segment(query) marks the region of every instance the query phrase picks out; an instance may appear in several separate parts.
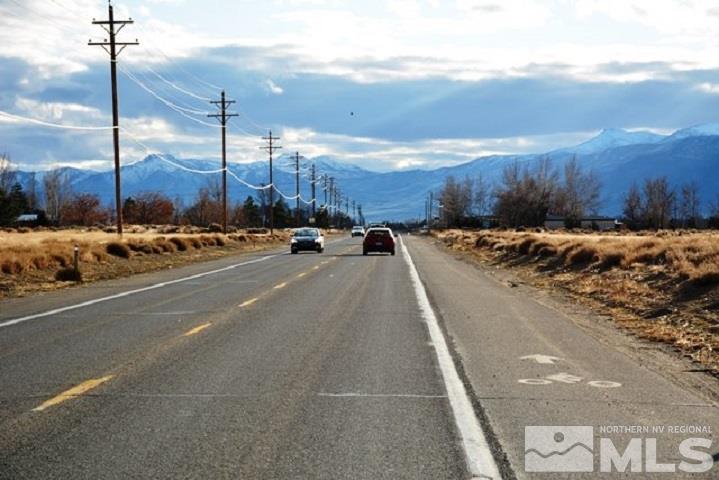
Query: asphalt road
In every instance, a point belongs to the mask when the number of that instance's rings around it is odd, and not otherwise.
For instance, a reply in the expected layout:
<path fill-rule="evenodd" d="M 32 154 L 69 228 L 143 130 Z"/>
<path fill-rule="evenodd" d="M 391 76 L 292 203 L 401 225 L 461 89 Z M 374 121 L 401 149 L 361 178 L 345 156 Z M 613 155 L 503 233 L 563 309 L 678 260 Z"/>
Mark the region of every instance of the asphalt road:
<path fill-rule="evenodd" d="M 348 238 L 328 244 L 324 254 L 286 255 L 284 251 L 242 256 L 0 303 L 0 478 L 51 478 L 465 479 L 499 470 L 505 478 L 601 478 L 600 473 L 525 473 L 525 426 L 593 426 L 592 448 L 600 442 L 601 425 L 702 425 L 713 429 L 712 434 L 657 434 L 657 463 L 682 461 L 676 443 L 686 437 L 708 437 L 713 443 L 706 451 L 716 455 L 719 414 L 712 397 L 712 382 L 681 381 L 682 364 L 656 365 L 666 357 L 640 351 L 622 335 L 591 327 L 593 319 L 556 308 L 524 288 L 515 289 L 411 236 L 396 256 L 361 256 L 361 240 Z M 716 478 L 716 470 L 702 473 L 670 473 L 671 478 Z M 497 465 L 484 454 L 483 440 L 490 443 Z M 634 473 L 629 478 L 656 478 L 656 474 Z M 641 434 L 613 436 L 626 442 Z M 545 454 L 551 444 L 532 445 Z M 594 468 L 601 467 L 595 447 Z M 445 337 L 452 346 L 446 356 Z"/>

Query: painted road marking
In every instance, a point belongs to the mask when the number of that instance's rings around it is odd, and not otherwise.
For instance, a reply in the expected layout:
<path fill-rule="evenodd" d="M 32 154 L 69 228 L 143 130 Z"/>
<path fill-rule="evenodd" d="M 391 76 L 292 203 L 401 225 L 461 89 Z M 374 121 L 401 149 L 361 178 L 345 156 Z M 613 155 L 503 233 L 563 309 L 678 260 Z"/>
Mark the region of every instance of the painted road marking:
<path fill-rule="evenodd" d="M 297 276 L 297 278 L 301 278 L 305 276 L 306 274 L 306 272 L 301 272 L 303 273 L 299 273 Z"/>
<path fill-rule="evenodd" d="M 280 289 L 284 288 L 287 284 L 287 282 L 283 282 L 273 287 L 273 289 Z"/>
<path fill-rule="evenodd" d="M 0 328 L 15 325 L 30 320 L 50 316 L 88 306 L 153 290 L 180 283 L 231 270 L 243 266 L 261 262 L 283 255 L 287 255 L 287 253 L 269 255 L 260 258 L 232 265 L 218 269 L 200 273 L 177 279 L 123 292 L 116 294 L 87 301 L 76 304 L 22 317 L 17 318 L 0 323 Z"/>
<path fill-rule="evenodd" d="M 533 354 L 534 355 L 529 355 L 521 357 L 520 356 L 520 360 L 533 360 L 537 363 L 544 364 L 554 364 L 555 362 L 565 360 L 561 358 L 549 355 Z"/>
<path fill-rule="evenodd" d="M 518 382 L 527 385 L 549 385 L 557 383 L 572 384 L 577 384 L 583 381 L 583 378 L 567 373 L 564 372 L 547 376 L 543 378 L 539 378 L 519 379 Z M 622 384 L 618 382 L 602 380 L 587 381 L 586 385 L 597 388 L 618 388 L 622 386 Z"/>
<path fill-rule="evenodd" d="M 474 477 L 489 479 L 501 479 L 498 467 L 493 457 L 485 435 L 475 413 L 463 383 L 458 374 L 449 351 L 446 340 L 440 328 L 424 287 L 407 248 L 402 248 L 404 259 L 408 266 L 418 303 L 433 343 L 454 418 L 460 434 L 470 473 Z M 403 247 L 403 239 L 399 236 L 400 243 Z"/>
<path fill-rule="evenodd" d="M 250 299 L 240 304 L 239 307 L 242 308 L 249 306 L 255 303 L 258 299 L 258 297 L 256 297 L 251 299 Z"/>
<path fill-rule="evenodd" d="M 13 319 L 5 321 L 0 323 L 0 328 L 12 326 L 26 321 L 54 315 L 108 301 L 133 295 L 144 292 L 166 287 L 175 284 L 182 283 L 231 270 L 240 267 L 261 262 L 281 256 L 289 255 L 289 251 L 266 256 L 217 269 L 192 275 L 131 290 L 108 296 L 86 301 L 76 304 L 58 308 L 39 313 Z M 326 243 L 330 245 L 344 241 L 344 238 Z"/>
<path fill-rule="evenodd" d="M 194 328 L 183 334 L 185 337 L 194 335 L 207 328 L 211 326 L 212 324 L 213 323 L 209 322 L 202 325 L 200 325 Z"/>
<path fill-rule="evenodd" d="M 581 382 L 584 378 L 577 376 L 564 372 L 555 374 L 546 377 L 548 380 L 553 381 L 570 384 L 575 384 Z"/>
<path fill-rule="evenodd" d="M 622 386 L 621 383 L 609 381 L 589 381 L 588 384 L 589 385 L 593 387 L 600 388 L 617 388 Z"/>
<path fill-rule="evenodd" d="M 318 270 L 320 267 L 316 265 L 316 266 L 313 267 L 313 270 Z"/>
<path fill-rule="evenodd" d="M 91 390 L 113 378 L 113 374 L 96 379 L 92 379 L 84 382 L 63 392 L 60 394 L 46 401 L 39 406 L 32 410 L 39 412 L 70 399 L 78 397 L 90 390 Z"/>

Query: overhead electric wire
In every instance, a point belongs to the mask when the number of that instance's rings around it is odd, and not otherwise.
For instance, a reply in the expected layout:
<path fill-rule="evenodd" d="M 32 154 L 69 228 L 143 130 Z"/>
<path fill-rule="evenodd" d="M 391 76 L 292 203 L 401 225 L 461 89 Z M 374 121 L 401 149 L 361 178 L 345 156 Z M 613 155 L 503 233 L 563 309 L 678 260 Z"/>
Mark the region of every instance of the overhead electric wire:
<path fill-rule="evenodd" d="M 111 130 L 116 127 L 110 126 L 80 126 L 60 124 L 18 115 L 0 110 L 0 116 L 6 117 L 18 121 L 37 124 L 49 127 L 72 130 L 88 130 L 92 131 L 103 130 Z"/>
<path fill-rule="evenodd" d="M 189 110 L 174 104 L 155 93 L 155 92 L 145 85 L 126 69 L 120 65 L 120 70 L 135 83 L 148 93 L 171 109 L 175 111 L 184 117 L 192 121 L 202 125 L 214 128 L 223 128 L 217 124 L 212 124 L 198 119 L 191 116 L 183 110 Z M 194 111 L 190 113 L 197 115 L 201 114 Z"/>
<path fill-rule="evenodd" d="M 159 73 L 153 69 L 148 65 L 146 64 L 142 66 L 147 69 L 161 80 L 176 90 L 187 95 L 196 99 L 208 102 L 212 100 L 207 97 L 203 97 L 183 88 L 179 86 L 175 83 L 167 79 Z"/>

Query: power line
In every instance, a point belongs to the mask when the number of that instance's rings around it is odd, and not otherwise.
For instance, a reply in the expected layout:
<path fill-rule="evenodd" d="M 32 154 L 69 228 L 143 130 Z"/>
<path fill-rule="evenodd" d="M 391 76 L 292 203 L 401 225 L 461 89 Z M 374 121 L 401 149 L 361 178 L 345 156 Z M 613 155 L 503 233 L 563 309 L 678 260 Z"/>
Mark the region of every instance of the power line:
<path fill-rule="evenodd" d="M 0 110 L 0 116 L 6 117 L 19 122 L 32 123 L 48 127 L 72 130 L 88 130 L 92 131 L 105 130 L 111 130 L 117 128 L 112 126 L 80 126 L 60 124 L 45 121 L 28 117 L 21 116 Z"/>
<path fill-rule="evenodd" d="M 118 235 L 122 235 L 122 207 L 120 173 L 119 119 L 118 95 L 117 90 L 117 56 L 128 46 L 135 45 L 139 45 L 139 41 L 129 42 L 116 42 L 116 36 L 126 25 L 134 23 L 132 19 L 124 20 L 115 20 L 113 7 L 110 2 L 108 5 L 108 20 L 93 20 L 93 25 L 100 25 L 109 35 L 109 41 L 95 42 L 91 41 L 87 43 L 92 46 L 100 46 L 109 53 L 110 57 L 112 95 L 113 123 L 113 137 L 115 168 L 115 180 L 116 214 Z M 119 45 L 120 49 L 116 50 Z"/>

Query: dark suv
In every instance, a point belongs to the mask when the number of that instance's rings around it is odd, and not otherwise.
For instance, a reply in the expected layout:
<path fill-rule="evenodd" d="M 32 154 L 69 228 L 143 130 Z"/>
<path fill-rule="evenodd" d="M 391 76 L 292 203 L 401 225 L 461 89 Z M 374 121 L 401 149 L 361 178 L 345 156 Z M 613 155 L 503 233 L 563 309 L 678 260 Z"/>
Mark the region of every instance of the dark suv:
<path fill-rule="evenodd" d="M 363 255 L 367 255 L 371 252 L 381 252 L 390 253 L 391 255 L 395 255 L 395 242 L 393 233 L 391 229 L 384 227 L 386 228 L 371 228 L 366 232 L 363 243 Z"/>

